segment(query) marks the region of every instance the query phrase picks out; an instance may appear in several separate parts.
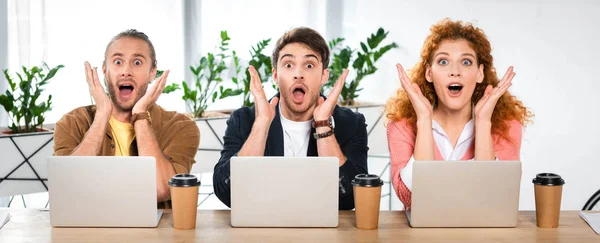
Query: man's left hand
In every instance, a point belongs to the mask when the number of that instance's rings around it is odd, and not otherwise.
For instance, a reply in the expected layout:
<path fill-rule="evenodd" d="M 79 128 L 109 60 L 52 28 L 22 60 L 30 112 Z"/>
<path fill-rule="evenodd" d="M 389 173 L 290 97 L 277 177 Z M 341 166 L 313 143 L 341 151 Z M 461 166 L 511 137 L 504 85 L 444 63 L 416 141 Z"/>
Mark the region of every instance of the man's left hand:
<path fill-rule="evenodd" d="M 341 76 L 340 76 L 326 100 L 322 97 L 319 97 L 317 106 L 313 112 L 313 120 L 318 121 L 328 120 L 332 116 L 334 108 L 335 108 L 341 92 L 345 82 L 345 80 L 348 74 L 348 70 L 344 70 Z"/>
<path fill-rule="evenodd" d="M 132 110 L 132 115 L 138 113 L 142 113 L 147 112 L 148 108 L 157 101 L 158 98 L 162 93 L 165 87 L 167 78 L 170 70 L 166 70 L 158 79 L 157 81 L 146 93 L 134 106 Z"/>

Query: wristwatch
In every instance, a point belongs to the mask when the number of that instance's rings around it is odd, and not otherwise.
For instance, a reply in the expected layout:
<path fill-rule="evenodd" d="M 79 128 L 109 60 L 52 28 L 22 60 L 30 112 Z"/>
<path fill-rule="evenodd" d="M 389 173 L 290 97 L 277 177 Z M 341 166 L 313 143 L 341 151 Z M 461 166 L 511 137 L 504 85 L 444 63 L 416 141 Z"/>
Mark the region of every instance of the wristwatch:
<path fill-rule="evenodd" d="M 134 125 L 136 121 L 145 119 L 149 121 L 150 124 L 152 124 L 151 116 L 150 115 L 149 111 L 145 111 L 147 112 L 136 113 L 131 116 L 130 121 L 131 124 Z"/>
<path fill-rule="evenodd" d="M 313 128 L 322 127 L 330 127 L 333 131 L 334 125 L 333 117 L 331 115 L 327 120 L 323 120 L 319 121 L 313 120 L 312 125 Z"/>

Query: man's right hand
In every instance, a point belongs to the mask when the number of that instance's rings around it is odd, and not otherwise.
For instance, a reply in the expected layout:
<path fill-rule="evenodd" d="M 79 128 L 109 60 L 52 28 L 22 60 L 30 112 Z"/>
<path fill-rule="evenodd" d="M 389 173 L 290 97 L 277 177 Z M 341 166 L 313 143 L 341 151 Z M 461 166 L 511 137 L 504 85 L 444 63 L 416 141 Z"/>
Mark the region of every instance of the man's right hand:
<path fill-rule="evenodd" d="M 260 125 L 270 126 L 270 125 L 274 118 L 276 113 L 276 107 L 278 103 L 279 98 L 275 97 L 269 102 L 267 101 L 266 96 L 263 89 L 261 80 L 256 70 L 253 66 L 249 66 L 249 72 L 251 77 L 250 86 L 250 90 L 253 95 L 255 104 L 255 123 L 263 123 Z"/>
<path fill-rule="evenodd" d="M 90 92 L 96 104 L 97 111 L 96 116 L 100 115 L 108 120 L 112 114 L 113 104 L 110 98 L 109 98 L 101 84 L 100 84 L 97 72 L 97 68 L 92 68 L 90 64 L 86 60 L 85 65 L 86 80 L 88 84 Z"/>
<path fill-rule="evenodd" d="M 105 138 L 106 128 L 108 125 L 112 112 L 113 106 L 114 106 L 111 100 L 106 93 L 99 80 L 96 68 L 92 68 L 86 60 L 85 67 L 86 80 L 88 84 L 90 92 L 96 104 L 96 111 L 94 120 L 83 138 L 75 148 L 70 155 L 73 156 L 96 156 L 101 155 L 103 142 Z"/>
<path fill-rule="evenodd" d="M 264 153 L 267 139 L 270 126 L 276 114 L 276 107 L 279 99 L 275 96 L 269 103 L 267 100 L 263 89 L 261 80 L 255 68 L 250 66 L 248 71 L 251 77 L 250 86 L 250 90 L 253 95 L 255 104 L 255 119 L 251 133 L 238 153 L 238 156 L 264 156 Z"/>

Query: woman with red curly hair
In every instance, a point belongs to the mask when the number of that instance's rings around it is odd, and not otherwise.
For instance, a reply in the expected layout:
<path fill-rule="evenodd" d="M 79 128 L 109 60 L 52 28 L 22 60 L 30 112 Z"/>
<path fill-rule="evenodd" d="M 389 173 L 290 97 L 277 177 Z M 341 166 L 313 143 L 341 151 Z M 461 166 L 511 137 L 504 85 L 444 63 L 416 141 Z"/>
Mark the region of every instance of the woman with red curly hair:
<path fill-rule="evenodd" d="M 532 114 L 521 102 L 507 91 L 511 85 L 515 73 L 512 66 L 508 68 L 502 79 L 498 80 L 493 63 L 490 43 L 483 31 L 469 23 L 444 19 L 431 27 L 431 34 L 425 39 L 420 59 L 408 76 L 400 64 L 396 65 L 402 87 L 388 102 L 386 109 L 388 119 L 387 134 L 391 159 L 392 184 L 398 196 L 408 210 L 411 206 L 412 166 L 416 161 L 433 160 L 483 160 L 519 160 L 523 126 L 530 121 Z"/>

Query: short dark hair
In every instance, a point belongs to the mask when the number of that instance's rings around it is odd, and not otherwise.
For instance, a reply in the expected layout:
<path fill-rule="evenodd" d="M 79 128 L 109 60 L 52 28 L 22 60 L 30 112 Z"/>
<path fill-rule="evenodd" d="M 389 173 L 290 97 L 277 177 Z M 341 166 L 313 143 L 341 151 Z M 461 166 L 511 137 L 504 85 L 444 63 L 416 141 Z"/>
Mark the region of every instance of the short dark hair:
<path fill-rule="evenodd" d="M 305 45 L 310 49 L 318 53 L 321 57 L 321 61 L 323 65 L 323 70 L 328 68 L 330 51 L 327 43 L 323 37 L 316 31 L 310 28 L 304 27 L 299 27 L 291 30 L 282 35 L 277 42 L 272 54 L 272 64 L 274 69 L 276 70 L 279 56 L 279 53 L 286 45 L 294 43 L 299 43 Z"/>
<path fill-rule="evenodd" d="M 138 31 L 135 29 L 128 29 L 114 36 L 108 44 L 105 51 L 105 60 L 109 48 L 113 42 L 121 38 L 126 37 L 137 39 L 145 41 L 148 45 L 150 50 L 150 56 L 152 63 L 152 68 L 156 68 L 157 66 L 156 54 L 155 49 L 152 43 L 149 39 L 149 38 L 145 33 Z"/>

